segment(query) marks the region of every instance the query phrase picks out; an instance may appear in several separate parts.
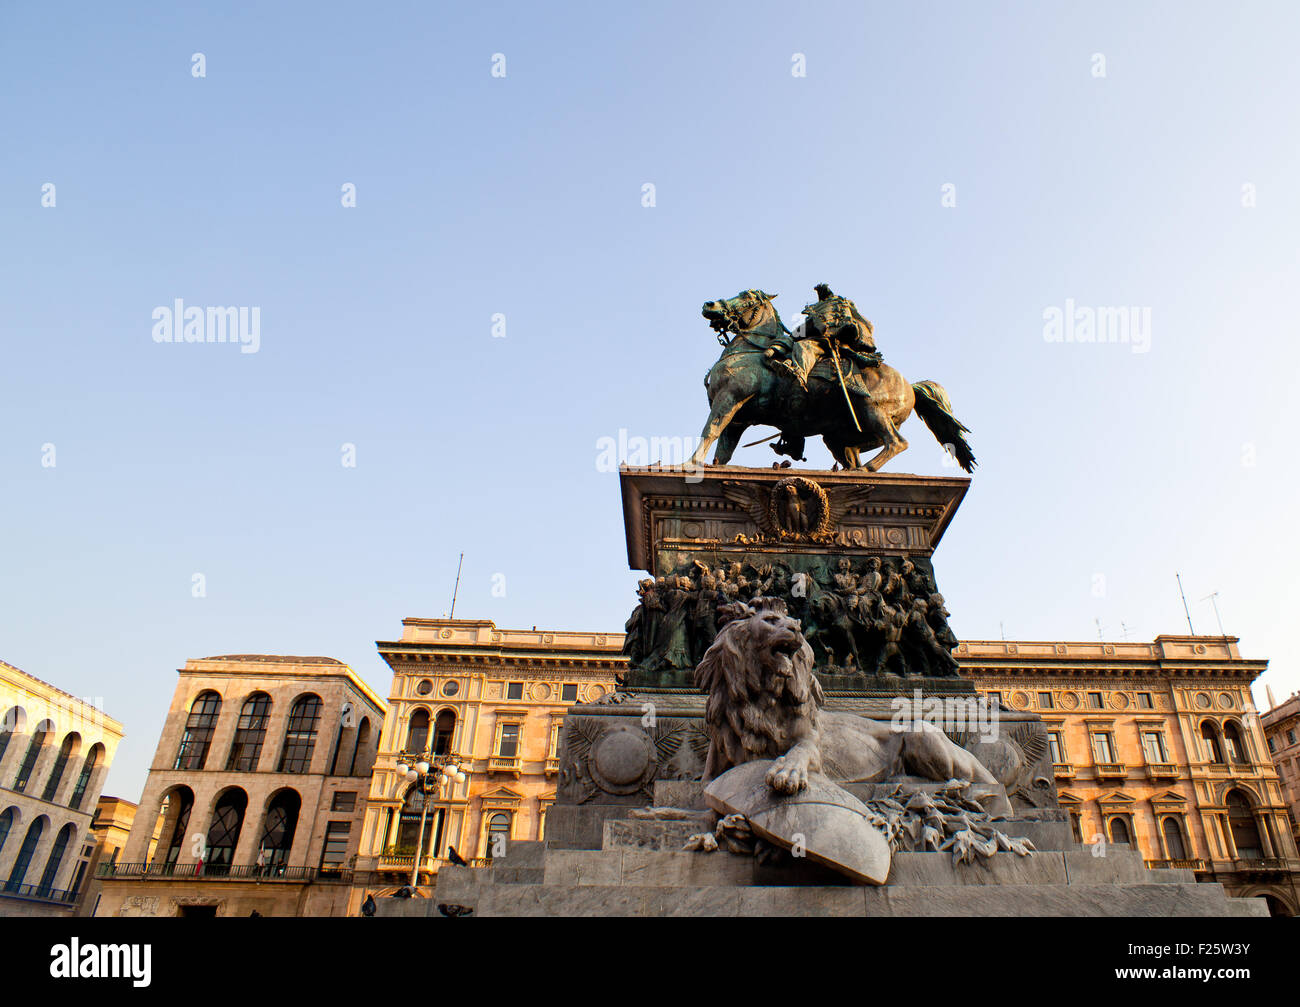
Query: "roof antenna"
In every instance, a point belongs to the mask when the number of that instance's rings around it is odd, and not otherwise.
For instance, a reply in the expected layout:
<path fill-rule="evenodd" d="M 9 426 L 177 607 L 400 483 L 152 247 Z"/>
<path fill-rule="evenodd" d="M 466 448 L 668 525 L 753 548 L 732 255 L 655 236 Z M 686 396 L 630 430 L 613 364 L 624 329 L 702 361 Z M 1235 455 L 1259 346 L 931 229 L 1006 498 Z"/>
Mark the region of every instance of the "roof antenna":
<path fill-rule="evenodd" d="M 1127 626 L 1125 622 L 1121 619 L 1121 635 L 1123 640 L 1127 641 L 1130 634 L 1130 631 Z"/>
<path fill-rule="evenodd" d="M 1220 631 L 1220 636 L 1226 636 L 1223 627 L 1220 614 L 1217 608 L 1217 598 L 1220 592 L 1216 591 L 1201 599 L 1201 601 L 1210 600 L 1212 603 Z"/>
<path fill-rule="evenodd" d="M 455 583 L 453 592 L 453 596 L 449 618 L 454 620 L 454 612 L 462 566 L 464 553 L 461 551 Z"/>
<path fill-rule="evenodd" d="M 1006 640 L 1005 631 L 1003 622 L 1000 621 L 999 625 L 1000 627 L 1001 637 L 1004 642 Z"/>
<path fill-rule="evenodd" d="M 1182 599 L 1189 628 L 1190 635 L 1196 636 L 1190 618 L 1190 614 L 1181 582 L 1180 574 L 1176 571 L 1176 577 Z"/>

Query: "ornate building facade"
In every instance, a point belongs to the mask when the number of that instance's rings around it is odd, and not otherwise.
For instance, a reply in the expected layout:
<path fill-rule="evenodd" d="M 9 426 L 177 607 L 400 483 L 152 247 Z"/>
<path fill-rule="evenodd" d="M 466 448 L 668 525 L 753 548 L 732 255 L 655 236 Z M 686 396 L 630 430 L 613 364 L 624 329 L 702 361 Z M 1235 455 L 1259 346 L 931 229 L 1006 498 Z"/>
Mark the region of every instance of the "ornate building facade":
<path fill-rule="evenodd" d="M 566 710 L 576 702 L 595 702 L 615 688 L 615 675 L 625 668 L 622 634 L 499 629 L 489 620 L 404 619 L 401 640 L 376 644 L 393 671 L 389 708 L 375 762 L 357 866 L 353 912 L 369 892 L 384 893 L 411 882 L 419 848 L 419 881 L 425 885 L 455 850 L 468 862 L 488 856 L 495 844 L 544 838 L 547 812 L 556 794 L 558 732 Z M 450 782 L 425 805 L 421 788 L 396 772 L 402 755 L 457 756 L 467 780 Z"/>
<path fill-rule="evenodd" d="M 1182 866 L 1194 869 L 1198 880 L 1222 883 L 1230 896 L 1264 896 L 1275 915 L 1295 915 L 1300 909 L 1300 862 L 1283 792 L 1251 694 L 1251 684 L 1266 668 L 1268 662 L 1241 658 L 1235 637 L 1160 636 L 1152 643 L 965 641 L 956 652 L 964 675 L 1011 710 L 1036 710 L 1046 725 L 1061 805 L 1071 814 L 1076 840 L 1134 844 L 1151 866 Z"/>
<path fill-rule="evenodd" d="M 369 779 L 387 706 L 348 666 L 332 658 L 234 655 L 187 661 L 180 675 L 129 838 L 119 859 L 101 864 L 102 891 L 96 916 L 341 915 L 346 911 Z"/>
<path fill-rule="evenodd" d="M 1271 709 L 1261 716 L 1261 722 L 1271 757 L 1278 771 L 1284 801 L 1287 805 L 1293 838 L 1300 845 L 1300 693 L 1295 693 L 1280 704 L 1275 704 L 1269 694 Z"/>
<path fill-rule="evenodd" d="M 110 765 L 123 734 L 122 726 L 93 704 L 73 696 L 6 663 L 0 662 L 0 839 L 0 916 L 72 915 L 84 886 L 95 841 L 90 830 L 92 815 Z"/>

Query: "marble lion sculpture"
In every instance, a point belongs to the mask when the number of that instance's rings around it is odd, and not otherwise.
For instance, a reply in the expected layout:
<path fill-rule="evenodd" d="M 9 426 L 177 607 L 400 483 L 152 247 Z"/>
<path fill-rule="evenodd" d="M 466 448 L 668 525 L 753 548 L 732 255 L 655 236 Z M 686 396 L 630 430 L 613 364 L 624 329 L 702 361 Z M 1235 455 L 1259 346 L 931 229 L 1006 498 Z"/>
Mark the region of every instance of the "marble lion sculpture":
<path fill-rule="evenodd" d="M 707 694 L 705 721 L 710 742 L 703 776 L 706 784 L 737 765 L 760 759 L 775 760 L 765 779 L 775 792 L 794 794 L 807 787 L 809 772 L 818 772 L 838 783 L 875 783 L 908 774 L 936 781 L 960 780 L 996 785 L 997 781 L 972 754 L 957 746 L 938 727 L 922 722 L 919 730 L 899 731 L 884 723 L 851 714 L 823 709 L 824 695 L 815 675 L 813 651 L 801 632 L 801 622 L 789 616 L 783 599 L 755 598 L 751 604 L 733 604 L 727 621 L 695 670 L 695 685 Z"/>

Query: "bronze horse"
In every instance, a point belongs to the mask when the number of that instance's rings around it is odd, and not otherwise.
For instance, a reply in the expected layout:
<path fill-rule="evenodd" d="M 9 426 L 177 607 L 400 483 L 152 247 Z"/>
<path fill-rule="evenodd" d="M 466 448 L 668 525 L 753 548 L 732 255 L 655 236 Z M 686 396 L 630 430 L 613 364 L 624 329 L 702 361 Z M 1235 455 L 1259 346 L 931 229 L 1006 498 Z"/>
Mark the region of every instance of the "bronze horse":
<path fill-rule="evenodd" d="M 972 471 L 976 460 L 963 434 L 970 431 L 954 417 L 946 392 L 939 384 L 925 380 L 911 385 L 898 371 L 886 365 L 864 366 L 842 354 L 839 359 L 844 388 L 835 372 L 835 361 L 828 357 L 818 361 L 808 376 L 806 391 L 792 376 L 776 372 L 764 362 L 764 352 L 776 342 L 789 342 L 790 336 L 772 303 L 773 296 L 758 290 L 747 290 L 730 299 L 707 302 L 701 309 L 725 347 L 705 379 L 711 412 L 689 464 L 704 465 L 710 446 L 717 442 L 713 465 L 727 465 L 747 427 L 766 424 L 781 429 L 782 437 L 772 449 L 799 459 L 806 437 L 820 435 L 836 461 L 846 469 L 864 468 L 872 473 L 909 446 L 897 429 L 914 410 L 965 471 Z M 860 453 L 877 448 L 879 452 L 863 464 Z M 851 414 L 844 392 L 853 403 Z"/>

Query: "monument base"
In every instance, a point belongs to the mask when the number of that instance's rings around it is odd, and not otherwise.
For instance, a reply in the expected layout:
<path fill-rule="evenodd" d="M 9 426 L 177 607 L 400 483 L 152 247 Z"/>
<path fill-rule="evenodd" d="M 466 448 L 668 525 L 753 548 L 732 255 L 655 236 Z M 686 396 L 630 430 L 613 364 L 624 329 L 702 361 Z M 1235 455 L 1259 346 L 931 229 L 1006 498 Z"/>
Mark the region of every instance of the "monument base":
<path fill-rule="evenodd" d="M 515 843 L 493 866 L 481 868 L 443 867 L 432 900 L 382 900 L 378 916 L 434 916 L 439 906 L 464 907 L 477 916 L 835 916 L 1240 917 L 1269 915 L 1264 900 L 1227 898 L 1222 885 L 1196 882 L 1191 869 L 1146 869 L 1139 851 L 1111 844 L 1103 857 L 1068 841 L 1022 856 L 1004 853 L 968 864 L 954 864 L 952 854 L 895 852 L 885 886 L 856 885 L 836 872 L 805 860 L 773 865 L 725 852 L 683 852 L 682 843 L 701 828 L 702 819 L 671 821 L 612 819 L 606 822 L 600 850 L 563 849 L 548 841 Z M 1038 843 L 1053 843 L 1065 835 L 1064 823 L 1013 818 L 998 824 L 1010 834 L 1024 835 L 1028 826 L 1036 829 Z M 656 804 L 701 805 L 701 784 L 667 783 L 656 786 Z"/>

